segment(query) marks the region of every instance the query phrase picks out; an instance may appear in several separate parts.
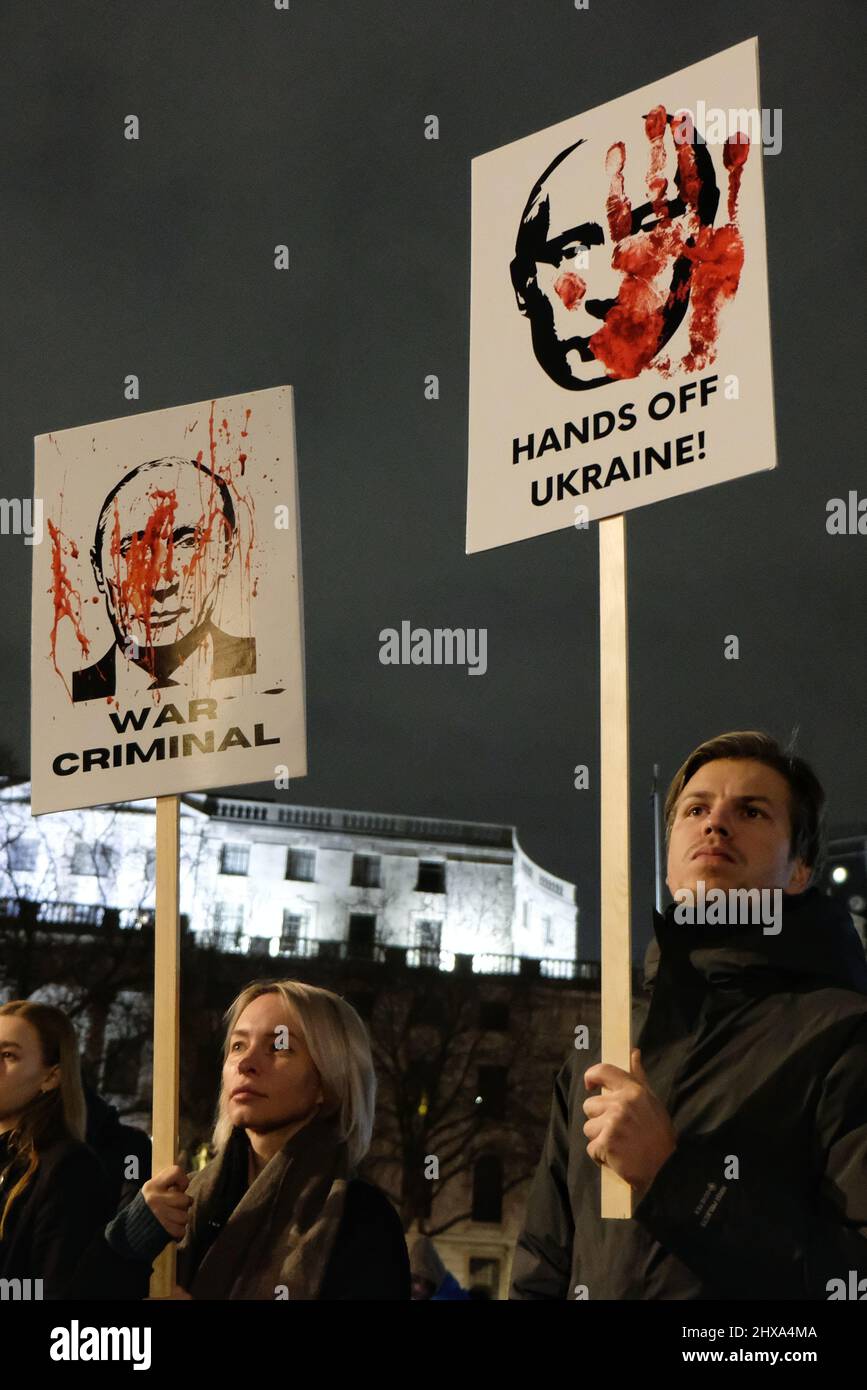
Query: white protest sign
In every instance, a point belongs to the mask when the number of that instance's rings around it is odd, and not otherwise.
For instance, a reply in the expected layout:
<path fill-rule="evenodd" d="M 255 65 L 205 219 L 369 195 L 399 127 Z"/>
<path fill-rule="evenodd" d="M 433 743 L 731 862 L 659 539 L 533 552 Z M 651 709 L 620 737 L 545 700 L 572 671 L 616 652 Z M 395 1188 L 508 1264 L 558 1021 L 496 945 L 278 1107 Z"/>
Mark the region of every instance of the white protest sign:
<path fill-rule="evenodd" d="M 627 95 L 473 159 L 468 507 L 466 548 L 469 553 L 601 518 L 776 466 L 768 304 L 757 42 L 751 39 Z"/>
<path fill-rule="evenodd" d="M 306 774 L 302 589 L 292 387 L 285 386 L 119 418 L 36 437 L 35 496 L 42 499 L 45 524 L 42 542 L 34 547 L 32 625 L 32 809 L 34 814 Z"/>

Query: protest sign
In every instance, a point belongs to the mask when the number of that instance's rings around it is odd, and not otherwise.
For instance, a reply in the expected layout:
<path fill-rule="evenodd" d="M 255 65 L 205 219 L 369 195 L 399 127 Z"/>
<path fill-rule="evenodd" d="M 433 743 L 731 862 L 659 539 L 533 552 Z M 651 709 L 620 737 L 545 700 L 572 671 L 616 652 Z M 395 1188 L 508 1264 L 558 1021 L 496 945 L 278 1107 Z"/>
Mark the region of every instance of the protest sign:
<path fill-rule="evenodd" d="M 32 806 L 33 814 L 258 781 L 272 781 L 279 766 L 287 778 L 304 775 L 306 762 L 301 575 L 291 386 L 150 412 L 41 435 L 36 440 L 36 496 L 43 500 L 44 542 L 34 547 L 32 629 Z"/>
<path fill-rule="evenodd" d="M 776 466 L 762 172 L 756 39 L 751 39 L 615 100 L 472 160 L 472 243 L 467 553 L 615 514 Z"/>

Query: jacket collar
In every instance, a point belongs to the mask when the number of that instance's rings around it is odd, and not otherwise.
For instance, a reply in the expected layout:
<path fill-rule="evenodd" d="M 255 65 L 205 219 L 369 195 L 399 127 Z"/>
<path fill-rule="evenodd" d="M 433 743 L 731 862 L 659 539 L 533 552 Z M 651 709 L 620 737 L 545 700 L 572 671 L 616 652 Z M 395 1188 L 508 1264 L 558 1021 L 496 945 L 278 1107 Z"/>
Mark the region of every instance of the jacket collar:
<path fill-rule="evenodd" d="M 685 925 L 673 920 L 677 904 L 671 903 L 662 914 L 653 909 L 654 935 L 645 952 L 644 983 L 647 989 L 654 987 L 661 957 L 688 964 L 712 986 L 750 982 L 760 992 L 788 989 L 798 992 L 827 987 L 843 988 L 867 994 L 867 957 L 850 916 L 839 899 L 822 894 L 816 886 L 798 895 L 783 894 L 782 922 L 777 934 L 765 934 L 761 925 L 733 926 Z"/>

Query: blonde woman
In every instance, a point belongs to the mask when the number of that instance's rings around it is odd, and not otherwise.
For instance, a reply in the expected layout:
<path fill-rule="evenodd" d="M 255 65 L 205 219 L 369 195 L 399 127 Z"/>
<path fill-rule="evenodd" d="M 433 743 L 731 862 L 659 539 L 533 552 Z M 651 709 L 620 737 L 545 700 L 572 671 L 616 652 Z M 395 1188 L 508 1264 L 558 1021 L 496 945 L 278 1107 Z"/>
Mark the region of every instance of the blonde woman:
<path fill-rule="evenodd" d="M 21 1297 L 51 1299 L 88 1297 L 90 1287 L 82 1265 L 89 1248 L 102 1242 L 105 1224 L 112 1213 L 111 1184 L 96 1154 L 84 1144 L 86 1113 L 76 1032 L 71 1022 L 58 1008 L 21 999 L 0 1006 L 0 1279 L 31 1281 L 21 1286 Z"/>
<path fill-rule="evenodd" d="M 110 1246 L 129 1261 L 152 1261 L 171 1238 L 179 1241 L 176 1296 L 198 1299 L 410 1299 L 409 1260 L 400 1220 L 383 1192 L 356 1177 L 356 1168 L 369 1148 L 374 1118 L 375 1078 L 366 1030 L 355 1010 L 333 992 L 295 981 L 252 983 L 228 1009 L 221 1088 L 213 1140 L 216 1158 L 189 1179 L 178 1165 L 159 1172 L 106 1231 Z"/>

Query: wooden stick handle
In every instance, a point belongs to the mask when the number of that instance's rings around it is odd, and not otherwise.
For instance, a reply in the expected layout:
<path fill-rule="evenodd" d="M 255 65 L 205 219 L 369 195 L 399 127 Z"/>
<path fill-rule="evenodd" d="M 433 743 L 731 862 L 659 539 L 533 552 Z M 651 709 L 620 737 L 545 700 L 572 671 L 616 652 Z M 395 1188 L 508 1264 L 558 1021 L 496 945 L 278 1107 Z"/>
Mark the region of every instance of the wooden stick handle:
<path fill-rule="evenodd" d="M 174 1164 L 177 1152 L 179 1093 L 179 977 L 180 955 L 179 926 L 179 868 L 180 810 L 178 796 L 156 797 L 156 901 L 154 963 L 154 1024 L 152 1110 L 152 1170 L 154 1174 Z M 169 1298 L 174 1287 L 176 1246 L 173 1241 L 160 1255 L 154 1267 L 150 1291 L 152 1298 Z"/>
<path fill-rule="evenodd" d="M 622 513 L 599 522 L 600 604 L 601 949 L 601 994 L 602 1060 L 631 1071 L 631 937 L 628 656 L 625 519 Z M 611 1169 L 601 1166 L 601 1217 L 626 1219 L 632 1216 L 632 1188 Z"/>

